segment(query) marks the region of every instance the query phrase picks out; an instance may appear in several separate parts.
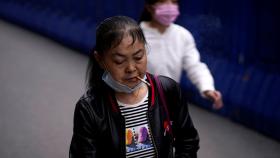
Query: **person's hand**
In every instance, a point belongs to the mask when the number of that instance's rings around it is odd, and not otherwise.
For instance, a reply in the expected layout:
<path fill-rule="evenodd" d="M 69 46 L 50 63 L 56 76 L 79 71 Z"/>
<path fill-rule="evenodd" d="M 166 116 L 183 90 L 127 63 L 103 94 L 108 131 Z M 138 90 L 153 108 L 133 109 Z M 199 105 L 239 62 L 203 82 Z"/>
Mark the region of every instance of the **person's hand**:
<path fill-rule="evenodd" d="M 204 91 L 203 93 L 206 98 L 212 101 L 213 101 L 213 109 L 219 109 L 223 107 L 223 105 L 222 96 L 220 92 L 215 90 L 206 90 L 208 91 Z"/>

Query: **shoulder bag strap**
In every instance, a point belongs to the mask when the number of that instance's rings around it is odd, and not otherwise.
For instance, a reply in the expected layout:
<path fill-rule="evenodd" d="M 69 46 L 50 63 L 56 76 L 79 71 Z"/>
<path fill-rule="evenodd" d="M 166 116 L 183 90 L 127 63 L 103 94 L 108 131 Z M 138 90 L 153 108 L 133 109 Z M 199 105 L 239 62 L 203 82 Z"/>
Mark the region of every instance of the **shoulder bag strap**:
<path fill-rule="evenodd" d="M 160 98 L 161 101 L 163 105 L 165 113 L 166 113 L 167 121 L 167 125 L 164 125 L 165 130 L 169 131 L 173 138 L 173 136 L 172 129 L 169 112 L 167 106 L 166 98 L 163 90 L 162 85 L 160 81 L 157 76 L 154 76 L 155 81 L 157 86 Z"/>

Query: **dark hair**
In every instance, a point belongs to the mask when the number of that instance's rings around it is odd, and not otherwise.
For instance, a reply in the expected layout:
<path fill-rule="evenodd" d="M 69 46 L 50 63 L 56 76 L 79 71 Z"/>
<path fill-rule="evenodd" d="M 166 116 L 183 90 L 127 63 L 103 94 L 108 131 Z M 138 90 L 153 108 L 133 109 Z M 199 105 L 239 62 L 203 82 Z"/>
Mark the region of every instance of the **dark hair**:
<path fill-rule="evenodd" d="M 147 5 L 152 5 L 158 2 L 160 0 L 145 0 L 145 6 L 143 11 L 140 17 L 140 22 L 143 21 L 151 21 L 152 19 L 152 17 L 150 13 L 147 9 Z"/>
<path fill-rule="evenodd" d="M 131 18 L 124 16 L 115 16 L 106 19 L 102 22 L 99 25 L 96 30 L 96 43 L 95 48 L 91 50 L 90 55 L 89 63 L 87 68 L 86 77 L 87 86 L 88 88 L 101 86 L 100 85 L 101 79 L 104 72 L 104 71 L 99 65 L 94 56 L 95 51 L 96 52 L 101 56 L 102 56 L 109 50 L 118 46 L 121 42 L 123 38 L 127 35 L 131 36 L 133 41 L 131 44 L 133 45 L 136 40 L 138 40 L 146 45 L 146 41 L 142 30 L 135 20 Z"/>

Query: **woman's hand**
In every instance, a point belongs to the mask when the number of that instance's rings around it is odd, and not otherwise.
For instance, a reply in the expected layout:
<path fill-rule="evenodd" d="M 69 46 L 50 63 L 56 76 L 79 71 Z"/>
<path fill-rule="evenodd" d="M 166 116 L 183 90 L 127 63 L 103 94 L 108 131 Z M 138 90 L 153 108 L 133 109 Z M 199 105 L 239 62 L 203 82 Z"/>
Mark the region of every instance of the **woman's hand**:
<path fill-rule="evenodd" d="M 215 110 L 222 108 L 223 106 L 222 96 L 220 92 L 215 90 L 206 90 L 208 91 L 204 91 L 203 93 L 207 100 L 208 99 L 212 101 L 213 101 L 213 109 L 217 109 Z"/>

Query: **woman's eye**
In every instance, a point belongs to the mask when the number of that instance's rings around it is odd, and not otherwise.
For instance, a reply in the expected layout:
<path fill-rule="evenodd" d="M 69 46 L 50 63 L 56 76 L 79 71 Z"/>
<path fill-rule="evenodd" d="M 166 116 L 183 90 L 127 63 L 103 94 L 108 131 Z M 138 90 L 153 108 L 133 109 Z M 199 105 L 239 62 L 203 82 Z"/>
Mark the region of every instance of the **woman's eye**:
<path fill-rule="evenodd" d="M 123 60 L 115 60 L 114 62 L 119 65 L 123 63 L 125 61 Z"/>
<path fill-rule="evenodd" d="M 117 58 L 113 58 L 113 62 L 119 65 L 120 64 L 121 64 L 126 60 L 124 58 L 120 57 L 115 57 Z"/>
<path fill-rule="evenodd" d="M 138 60 L 141 60 L 143 56 L 139 56 L 134 59 Z"/>
<path fill-rule="evenodd" d="M 138 54 L 133 58 L 136 60 L 141 60 L 143 58 L 144 54 L 145 53 L 140 53 L 142 54 Z"/>
<path fill-rule="evenodd" d="M 135 60 L 139 60 L 138 61 L 142 59 L 143 57 L 143 55 L 139 56 L 137 56 L 136 55 Z"/>

